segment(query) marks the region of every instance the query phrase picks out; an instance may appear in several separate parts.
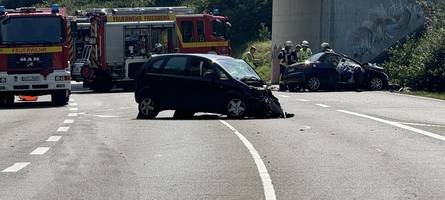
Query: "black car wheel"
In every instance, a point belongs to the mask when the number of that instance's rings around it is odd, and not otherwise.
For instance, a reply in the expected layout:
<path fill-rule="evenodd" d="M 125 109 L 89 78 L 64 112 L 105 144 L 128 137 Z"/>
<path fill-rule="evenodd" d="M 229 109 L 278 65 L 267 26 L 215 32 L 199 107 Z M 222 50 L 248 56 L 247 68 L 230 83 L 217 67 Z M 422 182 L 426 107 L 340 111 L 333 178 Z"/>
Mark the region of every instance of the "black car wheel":
<path fill-rule="evenodd" d="M 150 97 L 144 97 L 141 102 L 140 102 L 138 107 L 139 111 L 138 119 L 153 119 L 157 116 L 159 112 L 156 106 L 156 103 L 154 99 Z"/>
<path fill-rule="evenodd" d="M 232 98 L 228 101 L 227 102 L 227 108 L 226 106 L 227 111 L 227 115 L 229 118 L 233 118 L 238 119 L 245 117 L 247 109 L 245 102 L 242 99 L 238 98 Z"/>
<path fill-rule="evenodd" d="M 374 91 L 381 90 L 383 90 L 385 88 L 385 84 L 386 82 L 380 77 L 373 77 L 369 82 L 369 88 Z"/>
<path fill-rule="evenodd" d="M 306 84 L 307 89 L 309 89 L 311 91 L 318 91 L 321 87 L 321 82 L 319 78 L 315 76 L 313 76 L 309 78 Z"/>

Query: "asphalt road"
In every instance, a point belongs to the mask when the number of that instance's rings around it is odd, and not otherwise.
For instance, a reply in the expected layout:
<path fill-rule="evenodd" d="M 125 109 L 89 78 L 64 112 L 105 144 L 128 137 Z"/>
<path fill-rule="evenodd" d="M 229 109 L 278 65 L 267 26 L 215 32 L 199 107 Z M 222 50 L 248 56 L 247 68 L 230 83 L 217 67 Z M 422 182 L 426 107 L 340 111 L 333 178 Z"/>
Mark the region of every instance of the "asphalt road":
<path fill-rule="evenodd" d="M 238 199 L 242 200 L 305 199 L 445 199 L 445 102 L 384 92 L 275 93 L 280 99 L 285 110 L 295 114 L 294 118 L 286 119 L 250 120 L 229 120 L 217 115 L 201 114 L 192 120 L 173 120 L 171 112 L 163 112 L 157 120 L 136 120 L 137 108 L 132 94 L 120 92 L 97 94 L 81 90 L 78 85 L 69 106 L 53 107 L 43 97 L 38 103 L 18 103 L 12 108 L 0 110 L 0 200 L 19 199 L 154 199 Z"/>

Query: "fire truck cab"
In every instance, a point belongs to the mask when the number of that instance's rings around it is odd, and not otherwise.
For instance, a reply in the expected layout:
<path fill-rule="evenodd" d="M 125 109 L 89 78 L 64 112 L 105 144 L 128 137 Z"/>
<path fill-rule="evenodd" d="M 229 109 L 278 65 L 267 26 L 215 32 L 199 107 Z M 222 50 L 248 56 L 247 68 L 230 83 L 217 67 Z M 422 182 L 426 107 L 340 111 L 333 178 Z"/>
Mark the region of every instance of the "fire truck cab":
<path fill-rule="evenodd" d="M 89 64 L 82 67 L 82 74 L 84 85 L 98 91 L 107 91 L 116 86 L 129 90 L 134 89 L 134 80 L 142 65 L 150 58 L 159 54 L 172 53 L 209 53 L 230 55 L 230 50 L 227 32 L 227 18 L 223 16 L 217 16 L 206 14 L 198 15 L 192 14 L 192 9 L 185 7 L 148 7 L 146 8 L 124 8 L 92 9 L 84 11 L 84 15 L 90 17 L 90 36 L 88 43 L 92 48 Z"/>
<path fill-rule="evenodd" d="M 0 6 L 0 105 L 11 105 L 14 103 L 15 95 L 29 95 L 33 96 L 44 95 L 51 95 L 53 102 L 59 105 L 64 105 L 68 102 L 71 89 L 70 73 L 69 68 L 69 36 L 67 32 L 67 17 L 65 9 L 61 8 L 57 5 L 53 5 L 52 8 L 20 8 L 12 10 L 6 10 L 4 6 Z"/>

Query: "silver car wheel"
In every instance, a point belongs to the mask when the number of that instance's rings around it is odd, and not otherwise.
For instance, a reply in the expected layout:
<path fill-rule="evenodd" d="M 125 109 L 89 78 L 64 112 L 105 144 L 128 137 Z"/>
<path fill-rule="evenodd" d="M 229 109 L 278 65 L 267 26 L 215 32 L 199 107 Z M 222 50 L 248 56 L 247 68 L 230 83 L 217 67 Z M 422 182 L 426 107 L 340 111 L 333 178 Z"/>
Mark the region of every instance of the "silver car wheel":
<path fill-rule="evenodd" d="M 148 116 L 146 115 L 150 115 L 154 113 L 155 112 L 155 108 L 154 101 L 150 98 L 145 98 L 140 104 L 140 110 L 142 114 Z"/>
<path fill-rule="evenodd" d="M 371 78 L 370 84 L 370 88 L 373 90 L 379 90 L 383 89 L 383 80 L 380 78 L 376 77 L 372 79 Z"/>
<path fill-rule="evenodd" d="M 319 89 L 321 84 L 319 79 L 316 77 L 311 77 L 308 81 L 307 85 L 310 90 L 315 91 Z"/>
<path fill-rule="evenodd" d="M 243 116 L 246 110 L 246 106 L 242 100 L 238 99 L 233 99 L 230 101 L 229 102 L 227 106 L 227 109 L 229 116 L 235 117 L 239 117 Z"/>

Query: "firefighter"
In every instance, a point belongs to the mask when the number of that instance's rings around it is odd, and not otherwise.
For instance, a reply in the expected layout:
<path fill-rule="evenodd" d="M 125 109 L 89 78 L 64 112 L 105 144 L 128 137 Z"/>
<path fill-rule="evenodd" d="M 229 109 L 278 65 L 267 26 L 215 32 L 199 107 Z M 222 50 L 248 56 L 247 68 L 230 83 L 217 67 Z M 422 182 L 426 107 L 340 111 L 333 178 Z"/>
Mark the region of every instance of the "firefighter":
<path fill-rule="evenodd" d="M 281 51 L 278 57 L 279 60 L 280 58 L 280 71 L 281 79 L 282 81 L 284 77 L 284 73 L 287 67 L 294 63 L 295 58 L 292 57 L 292 49 L 293 45 L 292 41 L 286 41 L 285 46 Z"/>
<path fill-rule="evenodd" d="M 294 61 L 295 63 L 299 62 L 303 62 L 300 60 L 299 61 L 299 57 L 300 51 L 302 47 L 300 44 L 297 44 L 295 47 L 294 51 L 292 51 L 292 57 L 296 59 Z"/>
<path fill-rule="evenodd" d="M 254 46 L 251 46 L 249 51 L 248 51 L 244 57 L 245 57 L 246 62 L 247 62 L 251 65 L 256 67 L 254 68 L 257 68 L 259 64 L 260 60 L 255 58 L 255 54 L 257 50 L 258 49 Z"/>
<path fill-rule="evenodd" d="M 298 58 L 300 62 L 303 62 L 307 60 L 312 56 L 312 52 L 310 48 L 309 47 L 309 42 L 305 40 L 305 41 L 301 42 L 303 43 L 301 44 L 302 48 L 299 52 L 299 58 Z"/>
<path fill-rule="evenodd" d="M 321 44 L 322 52 L 327 53 L 334 53 L 333 49 L 330 47 L 329 43 L 325 42 L 324 42 Z"/>

